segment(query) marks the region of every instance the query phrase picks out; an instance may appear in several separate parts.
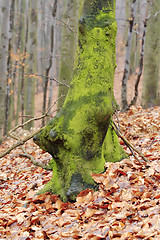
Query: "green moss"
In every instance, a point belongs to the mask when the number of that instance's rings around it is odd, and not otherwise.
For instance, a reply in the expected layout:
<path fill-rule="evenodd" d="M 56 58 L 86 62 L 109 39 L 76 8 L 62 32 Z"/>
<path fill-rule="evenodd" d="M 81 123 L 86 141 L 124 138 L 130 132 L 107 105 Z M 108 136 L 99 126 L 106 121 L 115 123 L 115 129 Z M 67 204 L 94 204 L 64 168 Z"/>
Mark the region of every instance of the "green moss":
<path fill-rule="evenodd" d="M 115 132 L 115 130 L 114 132 L 111 125 L 110 125 L 107 132 L 105 139 L 103 143 L 102 150 L 102 158 L 104 158 L 104 160 L 110 162 L 114 162 L 122 160 L 123 158 L 127 158 L 128 156 L 120 145 L 119 142 L 118 138 Z"/>
<path fill-rule="evenodd" d="M 40 146 L 48 151 L 54 157 L 50 164 L 53 166 L 53 175 L 51 180 L 44 188 L 41 192 L 49 190 L 56 194 L 60 194 L 63 200 L 74 200 L 78 192 L 88 187 L 94 188 L 96 185 L 91 177 L 91 173 L 99 173 L 104 171 L 104 167 L 105 161 L 118 161 L 125 155 L 119 144 L 117 137 L 109 125 L 114 111 L 113 106 L 116 107 L 113 91 L 113 83 L 115 67 L 115 48 L 116 26 L 113 12 L 109 6 L 109 11 L 105 12 L 103 8 L 96 12 L 94 19 L 94 25 L 90 25 L 91 22 L 85 23 L 84 28 L 84 32 L 79 33 L 79 45 L 77 51 L 76 62 L 73 79 L 70 88 L 63 106 L 58 114 L 35 139 Z"/>
<path fill-rule="evenodd" d="M 53 159 L 52 161 L 53 173 L 51 180 L 39 191 L 39 194 L 41 194 L 46 192 L 50 192 L 54 194 L 61 195 L 62 198 L 66 197 L 65 196 L 65 194 L 62 186 L 60 177 L 59 172 L 60 172 L 56 163 Z"/>

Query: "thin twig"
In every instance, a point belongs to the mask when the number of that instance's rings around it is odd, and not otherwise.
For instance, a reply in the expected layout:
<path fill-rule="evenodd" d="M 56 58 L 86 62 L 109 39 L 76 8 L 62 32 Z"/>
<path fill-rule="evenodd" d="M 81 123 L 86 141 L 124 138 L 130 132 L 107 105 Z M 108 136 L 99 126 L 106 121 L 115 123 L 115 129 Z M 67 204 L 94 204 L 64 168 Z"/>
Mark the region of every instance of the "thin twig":
<path fill-rule="evenodd" d="M 149 163 L 149 160 L 138 150 L 126 139 L 118 129 L 115 124 L 114 121 L 113 122 L 112 126 L 118 136 L 123 140 L 125 144 L 131 148 L 142 157 L 143 160 Z"/>
<path fill-rule="evenodd" d="M 48 165 L 45 165 L 41 163 L 39 163 L 39 162 L 35 160 L 34 156 L 33 156 L 28 153 L 27 152 L 23 146 L 19 147 L 22 149 L 23 153 L 20 154 L 20 156 L 26 157 L 30 159 L 33 164 L 42 168 L 48 171 L 50 170 L 51 172 L 52 168 Z M 13 135 L 11 135 L 12 137 L 13 138 L 19 141 L 20 143 L 20 139 L 17 137 Z M 1 158 L 1 154 L 0 156 Z"/>
<path fill-rule="evenodd" d="M 76 31 L 70 26 L 69 26 L 68 22 L 69 24 L 69 18 L 66 24 L 65 22 L 61 20 L 56 18 L 55 20 L 58 22 L 60 22 L 64 24 L 65 25 L 60 25 L 59 23 L 59 26 L 66 27 L 71 31 L 74 33 L 77 33 L 77 31 Z"/>
<path fill-rule="evenodd" d="M 15 139 L 17 139 L 13 137 L 15 136 L 11 134 L 16 130 L 21 127 L 23 127 L 29 123 L 33 121 L 36 121 L 46 117 L 49 116 L 49 112 L 53 106 L 57 103 L 57 101 L 63 97 L 63 95 L 60 96 L 60 97 L 56 99 L 56 100 L 46 111 L 42 116 L 37 117 L 33 117 L 27 121 L 22 124 L 17 125 L 15 128 L 11 129 L 8 133 L 8 135 Z M 55 111 L 57 111 L 56 109 Z"/>
<path fill-rule="evenodd" d="M 42 168 L 48 171 L 51 171 L 52 169 L 49 165 L 45 165 L 35 160 L 34 156 L 33 156 L 28 153 L 27 152 L 23 146 L 20 147 L 23 152 L 23 153 L 20 154 L 20 156 L 26 157 L 30 159 L 33 164 Z M 21 140 L 20 141 L 19 137 L 15 136 L 12 134 L 11 133 L 12 138 L 19 141 L 20 144 Z M 13 149 L 9 148 L 11 149 L 7 149 L 11 151 Z M 1 159 L 1 154 L 0 157 Z M 41 128 L 40 130 L 42 130 Z M 12 146 L 14 146 L 13 144 Z"/>
<path fill-rule="evenodd" d="M 38 134 L 40 132 L 44 129 L 45 126 L 40 129 L 31 134 L 23 139 L 19 141 L 14 144 L 9 148 L 1 154 L 0 153 L 0 158 L 4 157 L 6 155 L 11 152 L 11 151 L 17 147 L 22 145 L 29 140 L 34 137 L 34 135 Z M 15 135 L 14 138 L 15 140 Z"/>
<path fill-rule="evenodd" d="M 53 77 L 51 77 L 44 75 L 32 73 L 28 74 L 24 74 L 25 77 L 29 77 L 34 76 L 47 78 L 54 81 L 59 84 L 63 85 L 69 88 L 69 85 L 65 84 L 67 83 L 61 82 L 57 80 Z"/>
<path fill-rule="evenodd" d="M 0 158 L 1 158 L 8 154 L 9 153 L 14 149 L 19 146 L 21 146 L 26 142 L 32 138 L 37 134 L 42 131 L 45 127 L 45 126 L 36 131 L 22 139 L 22 140 L 16 136 L 12 134 L 14 133 L 13 132 L 19 128 L 24 126 L 32 121 L 41 119 L 42 118 L 48 116 L 48 114 L 51 108 L 56 104 L 59 99 L 63 97 L 63 95 L 61 95 L 47 110 L 42 116 L 35 118 L 33 118 L 24 123 L 17 126 L 11 130 L 10 129 L 9 134 L 13 139 L 18 140 L 18 141 L 5 151 L 1 154 L 0 153 Z"/>
<path fill-rule="evenodd" d="M 138 160 L 138 159 L 131 147 L 126 143 L 125 143 L 127 147 L 128 147 L 131 152 L 132 155 Z M 113 123 L 117 130 L 118 131 L 122 134 L 119 126 L 120 124 L 117 126 L 113 120 Z"/>
<path fill-rule="evenodd" d="M 20 154 L 20 156 L 26 157 L 30 159 L 33 164 L 42 168 L 48 171 L 54 170 L 48 165 L 46 165 L 39 162 L 35 160 L 34 156 L 31 155 L 27 153 L 27 152 L 23 146 L 21 146 L 21 148 L 23 152 L 23 153 Z"/>

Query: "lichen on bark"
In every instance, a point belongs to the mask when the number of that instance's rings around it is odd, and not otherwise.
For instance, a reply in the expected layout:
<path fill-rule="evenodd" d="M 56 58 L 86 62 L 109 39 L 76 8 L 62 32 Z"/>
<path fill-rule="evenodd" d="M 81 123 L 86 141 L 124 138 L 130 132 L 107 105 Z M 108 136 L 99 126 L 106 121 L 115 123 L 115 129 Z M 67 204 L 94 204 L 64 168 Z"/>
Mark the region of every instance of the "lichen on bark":
<path fill-rule="evenodd" d="M 90 173 L 99 173 L 104 171 L 104 167 L 105 161 L 119 161 L 126 155 L 119 144 L 118 139 L 110 124 L 114 110 L 117 106 L 113 93 L 113 87 L 114 73 L 116 65 L 115 60 L 115 45 L 116 29 L 114 1 L 104 1 L 100 0 L 96 1 L 90 1 L 90 7 L 87 13 L 85 7 L 88 2 L 84 0 L 84 8 L 79 23 L 79 43 L 77 49 L 76 63 L 74 72 L 74 76 L 71 83 L 70 88 L 63 106 L 59 113 L 48 124 L 42 132 L 34 137 L 35 142 L 43 149 L 48 152 L 54 157 L 50 164 L 53 168 L 53 175 L 51 180 L 44 187 L 39 193 L 49 191 L 55 194 L 60 194 L 64 201 L 69 200 L 74 201 L 78 193 L 82 190 L 88 188 L 95 188 L 96 184 L 92 178 Z"/>

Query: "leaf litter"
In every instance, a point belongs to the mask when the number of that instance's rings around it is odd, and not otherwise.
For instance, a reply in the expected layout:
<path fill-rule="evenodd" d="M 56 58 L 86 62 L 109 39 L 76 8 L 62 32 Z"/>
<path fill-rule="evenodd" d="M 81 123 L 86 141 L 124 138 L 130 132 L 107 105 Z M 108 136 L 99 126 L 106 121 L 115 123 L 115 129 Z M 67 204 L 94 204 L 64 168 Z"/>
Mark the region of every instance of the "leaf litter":
<path fill-rule="evenodd" d="M 35 195 L 51 177 L 52 173 L 35 166 L 26 158 L 20 156 L 21 150 L 17 148 L 8 155 L 2 158 L 0 162 L 0 239 L 18 239 L 22 240 L 37 239 L 91 239 L 95 240 L 102 239 L 126 240 L 135 239 L 144 239 L 148 240 L 155 239 L 160 239 L 160 143 L 160 107 L 145 109 L 132 107 L 128 112 L 119 114 L 119 120 L 123 135 L 137 148 L 142 151 L 144 155 L 151 163 L 147 163 L 134 157 L 120 139 L 121 144 L 130 156 L 129 159 L 124 159 L 120 162 L 112 163 L 108 161 L 105 165 L 106 171 L 101 174 L 92 174 L 93 179 L 99 184 L 99 190 L 95 192 L 89 188 L 83 191 L 78 195 L 75 203 L 63 203 L 58 196 L 48 193 L 41 195 Z M 25 148 L 38 160 L 46 163 L 52 158 L 49 154 L 42 151 L 30 140 L 25 144 Z M 7 139 L 0 147 L 1 152 L 13 143 L 13 139 Z"/>

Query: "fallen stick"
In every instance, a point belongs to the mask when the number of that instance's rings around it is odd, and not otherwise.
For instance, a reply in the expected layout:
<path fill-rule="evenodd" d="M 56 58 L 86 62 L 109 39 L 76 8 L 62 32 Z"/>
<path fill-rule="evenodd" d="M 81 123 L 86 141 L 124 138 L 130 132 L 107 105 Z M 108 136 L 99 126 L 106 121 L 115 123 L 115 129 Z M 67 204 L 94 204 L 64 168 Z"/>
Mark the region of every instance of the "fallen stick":
<path fill-rule="evenodd" d="M 43 130 L 44 127 L 42 127 L 42 128 L 36 131 L 28 136 L 21 140 L 20 140 L 14 144 L 9 148 L 1 154 L 0 153 L 0 158 L 1 158 L 8 154 L 14 149 L 19 146 L 21 146 L 26 142 L 32 138 L 33 138 L 33 136 L 37 134 L 42 130 Z"/>
<path fill-rule="evenodd" d="M 24 123 L 17 126 L 11 130 L 10 130 L 8 134 L 13 138 L 13 139 L 18 140 L 18 141 L 5 151 L 4 152 L 0 154 L 0 158 L 1 158 L 8 154 L 14 149 L 19 146 L 21 146 L 26 142 L 32 138 L 34 137 L 34 135 L 38 134 L 45 126 L 43 127 L 31 134 L 21 140 L 17 136 L 13 135 L 13 132 L 18 129 L 18 128 L 23 127 L 29 123 L 36 120 L 39 120 L 45 117 L 49 116 L 49 112 L 51 109 L 57 102 L 60 98 L 64 97 L 64 95 L 61 95 L 46 111 L 42 116 L 38 117 L 34 117 Z"/>
<path fill-rule="evenodd" d="M 138 150 L 125 138 L 119 130 L 114 121 L 113 122 L 112 126 L 115 131 L 117 135 L 118 136 L 122 139 L 127 146 L 132 149 L 137 153 L 139 154 L 139 155 L 144 161 L 149 163 L 149 160 Z"/>

